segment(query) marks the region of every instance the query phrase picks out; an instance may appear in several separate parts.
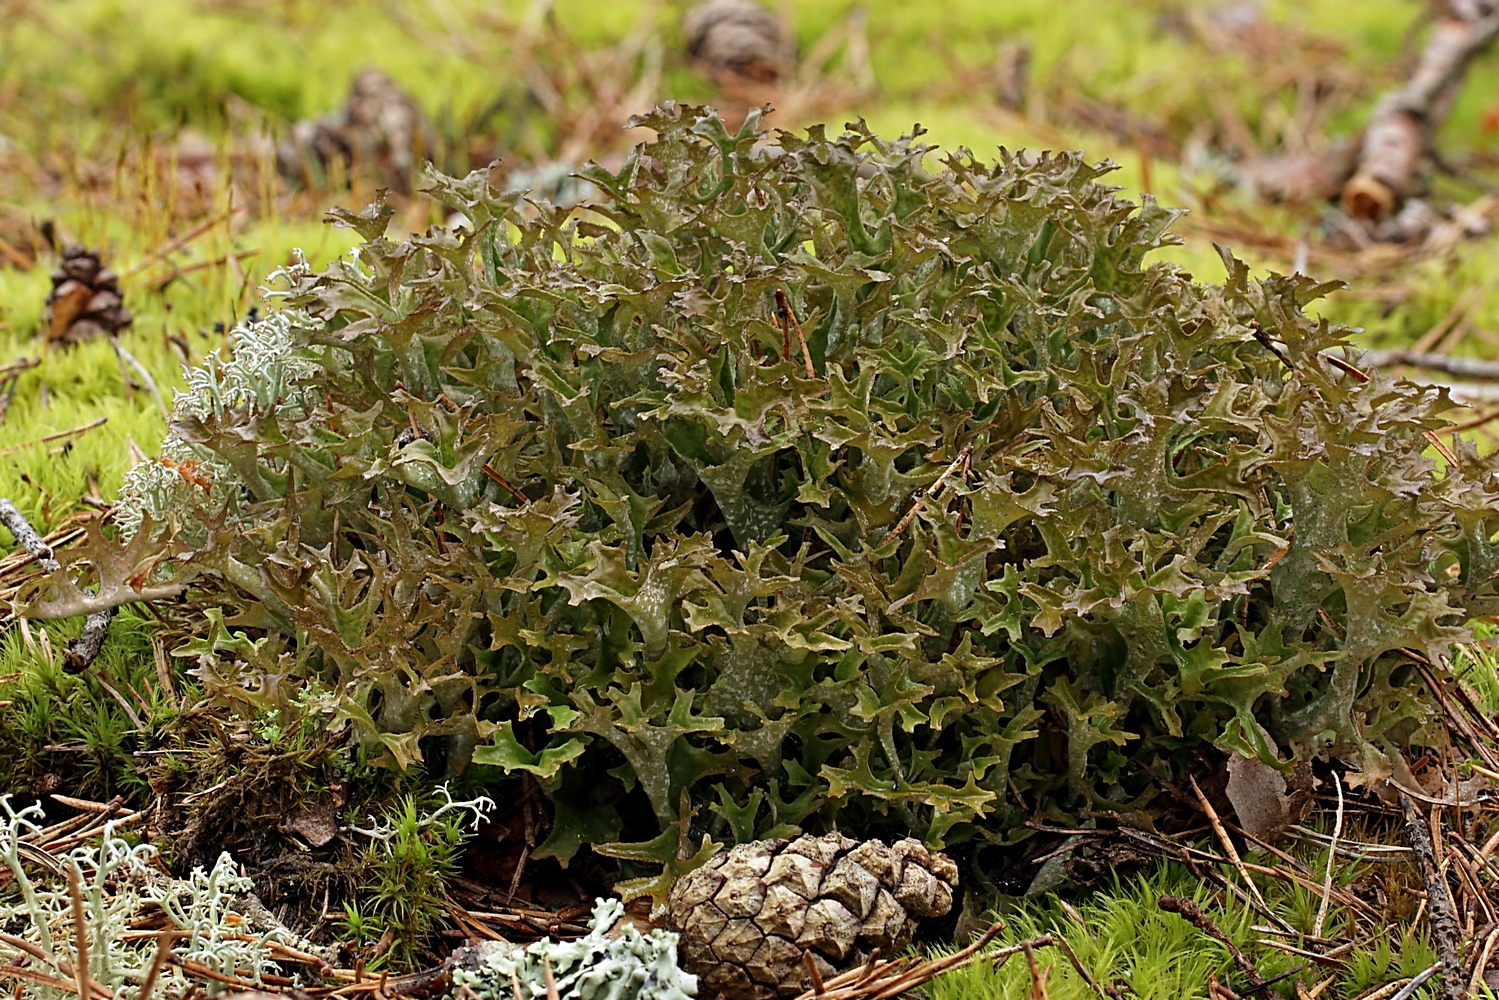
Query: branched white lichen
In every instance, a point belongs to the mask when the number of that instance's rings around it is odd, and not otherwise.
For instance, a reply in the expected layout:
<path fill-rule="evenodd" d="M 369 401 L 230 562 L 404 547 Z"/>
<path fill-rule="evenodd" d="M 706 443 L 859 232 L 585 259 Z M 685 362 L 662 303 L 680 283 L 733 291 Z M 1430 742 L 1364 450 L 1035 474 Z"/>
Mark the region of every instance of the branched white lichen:
<path fill-rule="evenodd" d="M 548 996 L 548 967 L 560 1000 L 683 1000 L 697 995 L 697 977 L 682 971 L 677 962 L 677 934 L 657 929 L 645 935 L 630 923 L 613 930 L 625 910 L 617 899 L 598 899 L 587 936 L 575 940 L 555 942 L 548 937 L 524 947 L 503 942 L 485 942 L 453 971 L 453 983 L 460 991 L 465 987 L 481 1000 L 512 1000 L 516 981 L 524 999 Z"/>
<path fill-rule="evenodd" d="M 208 450 L 168 437 L 164 442 L 159 456 L 139 463 L 126 472 L 116 507 L 116 518 L 126 539 L 134 537 L 145 515 L 159 522 L 175 518 L 188 538 L 194 541 L 201 530 L 194 513 L 214 513 L 237 507 L 241 492 L 238 479 L 231 467 Z"/>
<path fill-rule="evenodd" d="M 9 869 L 14 884 L 0 896 L 0 927 L 39 949 L 48 959 L 27 956 L 32 971 L 70 985 L 73 981 L 78 939 L 69 874 L 76 880 L 85 917 L 83 931 L 90 975 L 117 1000 L 135 1000 L 146 979 L 160 938 L 130 933 L 130 923 L 149 902 L 158 905 L 171 923 L 173 964 L 160 972 L 156 987 L 165 994 L 182 995 L 190 984 L 182 963 L 192 963 L 222 975 L 259 984 L 262 975 L 281 971 L 266 946 L 287 936 L 283 931 L 247 935 L 234 901 L 252 887 L 225 853 L 210 873 L 197 868 L 187 880 L 168 879 L 153 864 L 155 847 L 130 844 L 106 824 L 98 845 L 83 845 L 53 859 L 23 839 L 41 831 L 42 810 L 37 804 L 16 811 L 8 794 L 0 798 L 0 859 Z M 26 1000 L 63 1000 L 76 997 L 76 991 L 40 981 L 24 983 L 18 996 Z M 35 881 L 39 857 L 49 867 L 54 861 L 61 870 L 43 885 Z M 0 944 L 0 961 L 13 964 L 22 957 L 22 948 Z M 227 986 L 205 978 L 193 981 L 215 996 Z"/>
<path fill-rule="evenodd" d="M 253 414 L 295 418 L 316 402 L 320 391 L 312 380 L 319 366 L 301 354 L 295 331 L 304 320 L 287 311 L 273 311 L 263 318 L 239 326 L 231 336 L 227 361 L 218 351 L 208 354 L 203 366 L 186 370 L 187 390 L 178 392 L 174 401 L 174 419 L 206 420 L 246 408 Z M 239 505 L 242 489 L 233 468 L 208 448 L 189 443 L 173 433 L 165 439 L 159 457 L 139 463 L 126 474 L 116 507 L 116 517 L 125 538 L 133 537 L 145 515 L 157 521 L 176 520 L 189 539 L 198 528 L 198 513 L 214 514 Z"/>
<path fill-rule="evenodd" d="M 299 355 L 300 348 L 293 331 L 296 327 L 293 316 L 283 311 L 270 311 L 265 317 L 236 328 L 230 339 L 230 357 L 226 360 L 216 351 L 208 355 L 203 366 L 187 370 L 187 391 L 179 391 L 174 402 L 175 415 L 203 419 L 247 406 L 257 413 L 295 416 L 304 411 L 306 406 L 317 398 L 319 390 L 310 381 L 319 370 L 315 361 Z"/>
<path fill-rule="evenodd" d="M 444 798 L 444 803 L 429 813 L 419 816 L 417 832 L 436 825 L 441 816 L 449 812 L 469 812 L 469 830 L 476 832 L 489 813 L 496 808 L 495 802 L 487 796 L 482 795 L 476 798 L 467 800 L 455 800 L 452 796 L 446 782 L 436 788 L 435 792 Z M 350 831 L 389 844 L 397 835 L 397 826 L 389 820 L 379 821 L 371 815 L 371 826 L 367 828 L 349 826 Z"/>
<path fill-rule="evenodd" d="M 240 875 L 231 855 L 222 853 L 212 870 L 205 873 L 201 867 L 194 870 L 188 879 L 148 887 L 146 898 L 157 903 L 184 936 L 173 950 L 179 956 L 226 976 L 236 976 L 258 982 L 264 973 L 278 974 L 279 966 L 268 958 L 264 946 L 272 942 L 291 942 L 290 934 L 280 929 L 272 929 L 261 934 L 257 945 L 247 947 L 236 900 L 253 889 L 253 881 Z"/>

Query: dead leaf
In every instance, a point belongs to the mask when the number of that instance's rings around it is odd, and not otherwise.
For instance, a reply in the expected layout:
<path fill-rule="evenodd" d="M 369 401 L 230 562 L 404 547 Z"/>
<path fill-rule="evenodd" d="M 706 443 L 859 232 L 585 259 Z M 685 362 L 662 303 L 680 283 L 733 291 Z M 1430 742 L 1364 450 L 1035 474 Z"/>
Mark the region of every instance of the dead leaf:
<path fill-rule="evenodd" d="M 296 814 L 284 824 L 284 831 L 297 835 L 314 848 L 323 847 L 337 837 L 339 830 L 334 810 L 331 806 L 325 805 L 303 810 Z"/>
<path fill-rule="evenodd" d="M 1279 771 L 1256 758 L 1232 754 L 1228 764 L 1229 775 L 1226 792 L 1238 818 L 1239 825 L 1252 836 L 1270 843 L 1283 832 L 1291 821 L 1291 811 L 1285 776 Z"/>

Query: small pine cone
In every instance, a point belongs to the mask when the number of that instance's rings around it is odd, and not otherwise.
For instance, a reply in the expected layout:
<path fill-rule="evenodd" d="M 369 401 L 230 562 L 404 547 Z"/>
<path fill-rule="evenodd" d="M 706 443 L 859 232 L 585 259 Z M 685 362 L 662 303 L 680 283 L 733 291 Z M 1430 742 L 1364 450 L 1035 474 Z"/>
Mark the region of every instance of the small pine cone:
<path fill-rule="evenodd" d="M 889 846 L 878 840 L 858 842 L 835 833 L 820 837 L 760 841 L 734 847 L 676 882 L 668 900 L 666 923 L 680 934 L 683 967 L 703 978 L 703 996 L 723 995 L 726 1000 L 770 1000 L 796 996 L 811 987 L 803 955 L 808 952 L 825 980 L 864 961 L 874 947 L 889 957 L 909 945 L 916 919 L 940 916 L 951 910 L 957 867 L 944 855 L 931 853 L 919 842 L 909 838 Z"/>
<path fill-rule="evenodd" d="M 794 61 L 794 45 L 785 25 L 769 11 L 748 0 L 707 0 L 689 11 L 683 22 L 690 55 L 702 64 L 716 77 L 728 76 L 758 83 L 774 83 L 788 73 Z"/>
<path fill-rule="evenodd" d="M 402 193 L 410 192 L 419 163 L 436 155 L 436 131 L 411 95 L 385 74 L 370 67 L 357 73 L 343 108 L 322 118 L 298 121 L 293 127 L 291 137 L 278 148 L 278 166 L 285 177 L 315 179 L 326 176 L 335 165 L 370 176 Z"/>
<path fill-rule="evenodd" d="M 104 335 L 113 336 L 133 322 L 133 316 L 124 305 L 116 274 L 104 266 L 98 254 L 78 244 L 64 248 L 62 261 L 51 277 L 53 287 L 48 297 L 43 321 L 48 343 L 73 343 Z"/>

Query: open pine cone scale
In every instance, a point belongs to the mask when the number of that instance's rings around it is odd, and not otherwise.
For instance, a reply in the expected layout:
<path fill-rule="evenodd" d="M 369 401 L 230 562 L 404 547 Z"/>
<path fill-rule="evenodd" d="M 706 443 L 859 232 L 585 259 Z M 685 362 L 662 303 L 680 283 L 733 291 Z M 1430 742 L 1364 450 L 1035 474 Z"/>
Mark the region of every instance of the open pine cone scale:
<path fill-rule="evenodd" d="M 858 842 L 835 833 L 820 837 L 759 841 L 735 847 L 679 880 L 668 899 L 667 923 L 681 934 L 684 967 L 703 977 L 705 997 L 721 995 L 727 1000 L 770 1000 L 798 995 L 811 986 L 803 955 L 808 953 L 824 979 L 864 962 L 875 947 L 887 956 L 908 946 L 917 920 L 944 915 L 951 909 L 958 869 L 945 855 L 929 853 L 919 841 L 906 839 L 889 846 L 878 840 Z"/>

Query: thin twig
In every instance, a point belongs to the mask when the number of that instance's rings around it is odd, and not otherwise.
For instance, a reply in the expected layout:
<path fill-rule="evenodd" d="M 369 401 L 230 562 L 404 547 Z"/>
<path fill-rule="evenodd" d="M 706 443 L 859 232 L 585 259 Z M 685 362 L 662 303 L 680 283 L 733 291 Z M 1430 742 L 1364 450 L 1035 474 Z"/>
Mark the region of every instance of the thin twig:
<path fill-rule="evenodd" d="M 60 565 L 55 558 L 53 550 L 8 498 L 0 498 L 0 521 L 12 534 L 19 545 L 35 558 L 44 570 L 51 572 L 58 570 Z"/>
<path fill-rule="evenodd" d="M 1499 761 L 1492 752 L 1484 739 L 1464 713 L 1460 712 L 1450 701 L 1445 687 L 1431 668 L 1430 662 L 1413 650 L 1401 650 L 1416 661 L 1415 665 L 1418 672 L 1441 707 L 1457 727 L 1470 741 L 1475 752 L 1492 768 L 1499 768 Z"/>
<path fill-rule="evenodd" d="M 1442 354 L 1404 350 L 1371 350 L 1362 355 L 1362 362 L 1374 368 L 1401 366 L 1416 367 L 1460 377 L 1486 381 L 1499 379 L 1499 362 L 1469 358 L 1455 358 Z M 1332 361 L 1333 355 L 1322 355 Z"/>
<path fill-rule="evenodd" d="M 122 280 L 133 276 L 154 260 L 167 256 L 186 245 L 226 220 L 232 220 L 236 212 L 245 211 L 240 207 L 232 205 L 223 212 L 210 218 L 187 232 L 171 240 L 150 252 L 126 270 L 121 276 Z"/>
<path fill-rule="evenodd" d="M 1496 944 L 1499 939 L 1499 927 L 1495 927 L 1488 935 L 1477 959 L 1470 979 L 1467 991 L 1469 995 L 1476 997 L 1480 986 L 1484 983 L 1484 975 Z"/>
<path fill-rule="evenodd" d="M 1411 979 L 1409 983 L 1391 997 L 1390 1000 L 1407 1000 L 1434 974 L 1442 967 L 1443 963 L 1439 961 L 1428 967 Z"/>
<path fill-rule="evenodd" d="M 13 965 L 0 966 L 0 980 L 12 978 L 57 989 L 64 992 L 76 993 L 77 986 L 63 979 L 30 970 Z"/>
<path fill-rule="evenodd" d="M 530 848 L 530 844 L 524 844 L 509 887 L 505 902 L 507 906 L 511 904 L 522 882 Z"/>
<path fill-rule="evenodd" d="M 160 691 L 174 711 L 179 710 L 180 705 L 173 681 L 172 672 L 167 656 L 164 643 L 158 634 L 153 633 L 151 639 L 158 684 Z"/>
<path fill-rule="evenodd" d="M 81 999 L 89 995 L 89 947 L 85 911 L 80 882 L 80 876 L 76 863 L 70 863 L 65 867 L 71 904 L 75 941 L 74 971 L 78 995 Z"/>
<path fill-rule="evenodd" d="M 790 306 L 784 291 L 778 288 L 775 292 L 778 313 L 782 323 L 783 333 L 783 358 L 789 361 L 790 345 L 790 331 L 794 328 L 803 358 L 807 380 L 816 379 L 816 371 L 811 356 L 809 347 L 801 325 Z"/>
<path fill-rule="evenodd" d="M 166 964 L 171 951 L 173 941 L 182 933 L 174 928 L 169 928 L 158 933 L 158 944 L 144 980 L 137 995 L 137 1000 L 149 1000 L 159 977 Z"/>
<path fill-rule="evenodd" d="M 1284 921 L 1268 907 L 1256 884 L 1252 880 L 1245 866 L 1215 810 L 1197 783 L 1195 776 L 1189 775 L 1189 781 L 1209 822 L 1229 859 L 1245 883 L 1248 890 L 1261 910 L 1269 915 L 1278 923 L 1285 925 Z"/>
<path fill-rule="evenodd" d="M 133 724 L 137 732 L 144 732 L 146 728 L 143 721 L 133 707 L 114 686 L 110 684 L 101 672 L 95 672 L 92 676 L 102 689 L 114 699 L 122 708 Z"/>
<path fill-rule="evenodd" d="M 102 650 L 115 612 L 113 608 L 90 614 L 86 619 L 84 628 L 78 636 L 69 643 L 64 655 L 64 672 L 75 674 L 85 671 Z"/>
<path fill-rule="evenodd" d="M 1499 417 L 1499 407 L 1465 421 L 1442 428 L 1440 433 L 1447 434 L 1457 433 L 1475 429 L 1489 423 Z"/>
<path fill-rule="evenodd" d="M 165 402 L 162 394 L 154 379 L 144 365 L 129 352 L 112 337 L 110 341 L 118 357 L 131 366 L 139 374 L 154 397 L 161 415 L 164 421 L 171 421 L 170 412 Z"/>
<path fill-rule="evenodd" d="M 1205 934 L 1224 944 L 1236 966 L 1252 986 L 1262 987 L 1268 984 L 1255 965 L 1197 904 L 1187 899 L 1163 894 L 1157 902 L 1161 909 L 1178 914 L 1190 922 Z M 1279 1000 L 1279 994 L 1266 988 L 1266 994 Z"/>
<path fill-rule="evenodd" d="M 527 504 L 531 502 L 529 498 L 512 484 L 488 463 L 483 463 L 480 470 L 489 478 L 504 488 L 523 504 Z"/>

